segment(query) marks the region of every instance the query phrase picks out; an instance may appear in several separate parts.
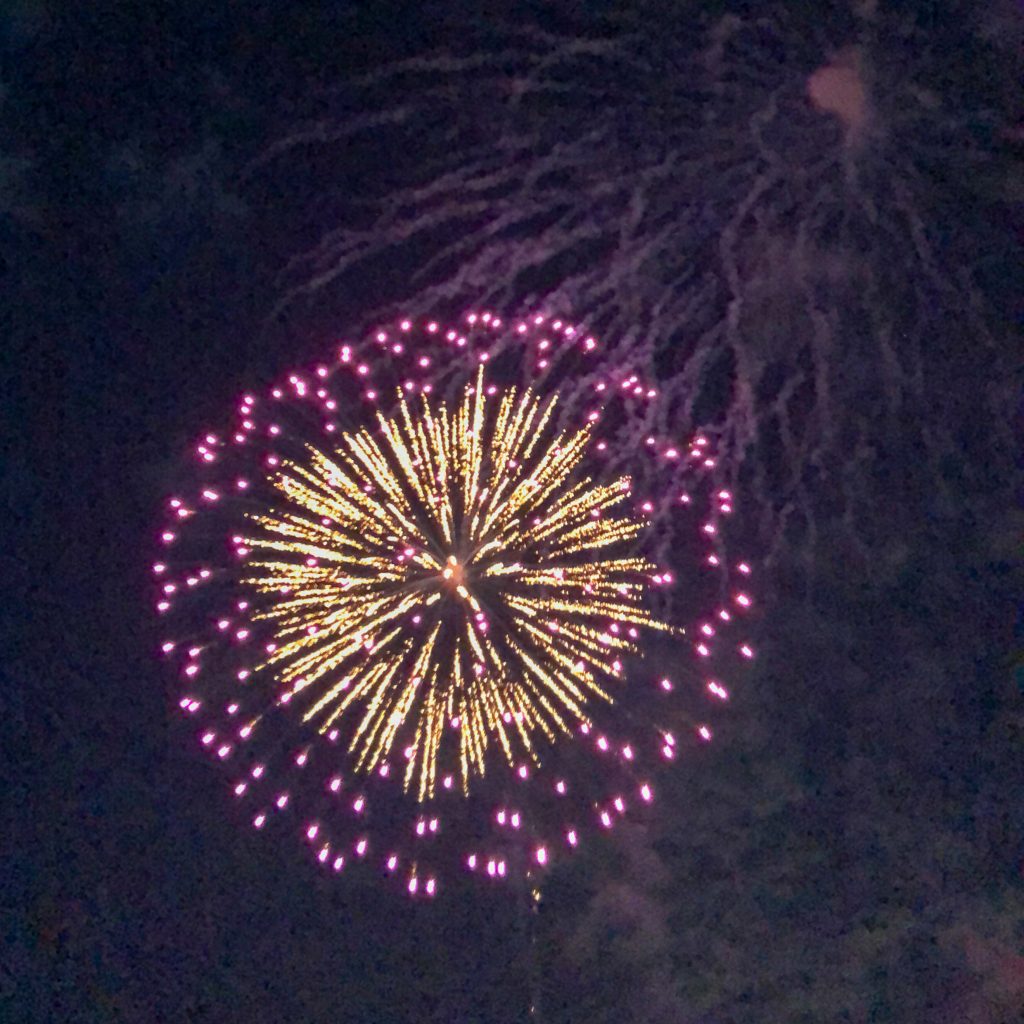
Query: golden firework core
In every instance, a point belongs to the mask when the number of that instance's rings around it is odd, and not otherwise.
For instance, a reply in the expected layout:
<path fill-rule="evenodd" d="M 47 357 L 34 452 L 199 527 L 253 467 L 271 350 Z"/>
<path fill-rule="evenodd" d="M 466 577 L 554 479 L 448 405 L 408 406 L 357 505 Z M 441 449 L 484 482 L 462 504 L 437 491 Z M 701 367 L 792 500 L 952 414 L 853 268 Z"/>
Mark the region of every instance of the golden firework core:
<path fill-rule="evenodd" d="M 453 408 L 424 396 L 415 410 L 401 393 L 393 416 L 377 415 L 377 428 L 343 434 L 333 451 L 307 445 L 302 459 L 284 461 L 272 481 L 277 503 L 251 518 L 254 529 L 243 541 L 252 553 L 243 582 L 272 598 L 257 615 L 272 625 L 275 645 L 258 669 L 321 732 L 344 726 L 356 770 L 371 773 L 390 760 L 405 761 L 404 786 L 424 801 L 457 776 L 464 792 L 485 769 L 495 747 L 506 761 L 539 760 L 538 740 L 552 742 L 588 719 L 587 704 L 613 699 L 608 685 L 623 678 L 622 657 L 638 653 L 638 628 L 670 629 L 643 606 L 653 563 L 621 551 L 642 529 L 642 520 L 621 508 L 630 498 L 627 478 L 597 484 L 582 471 L 591 429 L 560 431 L 555 427 L 556 398 L 541 399 L 529 390 L 486 388 L 482 369 Z"/>
<path fill-rule="evenodd" d="M 449 556 L 441 575 L 442 580 L 448 584 L 449 588 L 457 588 L 465 584 L 467 577 L 467 571 L 463 564 L 460 563 L 455 556 Z"/>

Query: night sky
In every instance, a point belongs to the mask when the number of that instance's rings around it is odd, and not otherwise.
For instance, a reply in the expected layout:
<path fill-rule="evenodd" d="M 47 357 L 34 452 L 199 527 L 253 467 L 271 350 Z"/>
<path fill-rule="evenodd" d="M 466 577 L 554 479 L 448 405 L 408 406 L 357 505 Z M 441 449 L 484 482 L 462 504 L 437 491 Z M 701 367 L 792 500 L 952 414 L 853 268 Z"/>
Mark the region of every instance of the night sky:
<path fill-rule="evenodd" d="M 533 947 L 519 906 L 502 892 L 456 885 L 434 904 L 410 902 L 389 886 L 323 876 L 292 841 L 253 835 L 174 711 L 175 684 L 158 660 L 150 567 L 162 500 L 181 475 L 184 447 L 246 387 L 306 358 L 403 297 L 440 294 L 451 260 L 420 286 L 416 265 L 453 241 L 452 219 L 441 209 L 434 234 L 406 239 L 400 218 L 366 261 L 313 289 L 308 265 L 287 266 L 337 224 L 380 225 L 381 200 L 425 179 L 513 123 L 493 91 L 459 100 L 464 74 L 431 98 L 423 124 L 324 146 L 308 139 L 265 161 L 269 147 L 305 123 L 326 125 L 417 98 L 403 76 L 365 90 L 360 74 L 417 53 L 498 53 L 491 17 L 583 40 L 601 35 L 593 4 L 62 4 L 11 0 L 0 14 L 0 311 L 3 343 L 4 657 L 0 705 L 3 796 L 0 832 L 0 1021 L 495 1023 L 528 1021 L 530 950 L 539 966 L 544 1021 L 697 1024 L 796 1022 L 1011 1024 L 1024 1018 L 1024 665 L 1021 642 L 1019 394 L 1023 215 L 1021 17 L 1016 3 L 673 4 L 661 31 L 644 28 L 651 66 L 591 111 L 621 155 L 550 174 L 552 190 L 586 188 L 600 230 L 592 257 L 645 308 L 669 308 L 654 369 L 681 380 L 693 353 L 680 338 L 682 312 L 651 299 L 665 285 L 702 335 L 753 356 L 708 371 L 692 415 L 731 424 L 745 374 L 758 367 L 742 481 L 750 483 L 744 541 L 766 552 L 760 571 L 759 657 L 711 744 L 670 776 L 657 824 L 628 826 L 550 877 Z M 714 171 L 678 170 L 663 217 L 678 216 L 680 268 L 619 232 L 624 211 L 597 186 L 668 159 L 678 126 L 704 140 Z M 778 125 L 781 190 L 751 201 L 750 246 L 729 248 L 754 157 L 727 140 L 751 92 L 777 80 Z M 549 250 L 543 213 L 495 243 L 509 247 L 506 297 L 565 286 L 568 297 L 589 296 L 586 259 Z M 689 74 L 684 41 L 756 10 L 789 26 L 778 37 L 744 36 L 743 73 L 723 73 L 718 92 Z M 807 432 L 830 437 L 814 472 L 794 465 L 807 451 L 761 411 L 803 366 L 805 342 L 817 384 L 797 396 Z M 800 234 L 801 224 L 835 277 L 806 290 L 781 272 L 796 250 L 772 250 L 763 232 Z M 913 338 L 904 379 L 924 383 L 889 417 L 883 340 Z M 567 111 L 551 98 L 518 124 L 542 165 Z M 718 336 L 728 317 L 736 276 L 758 327 Z M 835 150 L 836 179 L 814 178 L 817 155 Z M 914 120 L 891 80 L 935 116 Z M 866 201 L 844 212 L 833 197 L 844 188 Z M 487 254 L 465 266 L 465 288 L 477 283 Z M 526 194 L 495 189 L 495 207 Z M 887 42 L 905 32 L 905 59 Z"/>

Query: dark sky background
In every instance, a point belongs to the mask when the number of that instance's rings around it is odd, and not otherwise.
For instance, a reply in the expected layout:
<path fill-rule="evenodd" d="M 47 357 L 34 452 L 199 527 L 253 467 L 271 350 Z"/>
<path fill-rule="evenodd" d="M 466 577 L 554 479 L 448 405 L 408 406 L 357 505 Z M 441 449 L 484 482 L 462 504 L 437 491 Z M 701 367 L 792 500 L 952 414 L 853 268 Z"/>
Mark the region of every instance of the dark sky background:
<path fill-rule="evenodd" d="M 2 450 L 4 634 L 0 718 L 3 764 L 0 842 L 0 1017 L 3 1021 L 510 1023 L 526 1020 L 526 941 L 517 908 L 491 892 L 455 892 L 432 905 L 414 905 L 382 887 L 326 883 L 288 842 L 262 842 L 236 821 L 226 791 L 172 716 L 172 690 L 156 659 L 148 573 L 157 510 L 193 430 L 214 419 L 245 383 L 320 350 L 335 330 L 401 283 L 374 278 L 268 326 L 282 264 L 319 234 L 306 174 L 245 170 L 253 156 L 362 68 L 451 41 L 462 29 L 460 5 L 380 4 L 51 4 L 21 0 L 0 13 L 0 283 L 4 372 Z M 903 547 L 870 572 L 850 568 L 839 547 L 821 552 L 814 600 L 769 580 L 758 667 L 719 744 L 674 777 L 659 830 L 634 829 L 551 880 L 537 942 L 550 1021 L 724 1022 L 817 1021 L 1008 1024 L 1024 1019 L 1024 718 L 1018 601 L 1021 519 L 1014 465 L 994 459 L 986 482 L 966 477 L 954 507 L 930 518 L 895 512 Z M 1002 110 L 1008 185 L 972 221 L 990 251 L 984 290 L 1008 364 L 1019 323 L 1020 111 Z M 355 188 L 390 171 L 362 152 L 316 171 L 323 190 Z"/>

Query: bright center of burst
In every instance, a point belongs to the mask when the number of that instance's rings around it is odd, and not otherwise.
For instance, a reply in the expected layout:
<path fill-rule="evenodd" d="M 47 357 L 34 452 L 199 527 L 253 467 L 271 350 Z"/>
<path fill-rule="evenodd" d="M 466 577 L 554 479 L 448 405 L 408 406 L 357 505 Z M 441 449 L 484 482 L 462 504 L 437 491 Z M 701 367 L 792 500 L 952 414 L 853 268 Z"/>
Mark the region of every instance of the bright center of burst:
<path fill-rule="evenodd" d="M 260 530 L 246 542 L 253 552 L 248 583 L 273 598 L 263 615 L 275 624 L 275 646 L 264 663 L 290 691 L 291 708 L 323 732 L 346 726 L 355 770 L 370 773 L 399 763 L 404 785 L 424 801 L 459 778 L 464 793 L 484 770 L 495 746 L 508 764 L 538 759 L 534 744 L 571 735 L 593 701 L 611 701 L 625 655 L 638 653 L 636 627 L 671 629 L 651 616 L 641 601 L 653 564 L 622 549 L 641 531 L 641 521 L 623 508 L 630 492 L 627 479 L 594 482 L 582 470 L 590 429 L 561 431 L 554 423 L 555 397 L 542 400 L 530 391 L 487 396 L 482 371 L 453 407 L 425 399 L 412 408 L 401 395 L 395 415 L 378 417 L 378 430 L 345 434 L 330 452 L 307 446 L 307 461 L 286 464 L 275 481 L 280 507 L 254 518 Z"/>
<path fill-rule="evenodd" d="M 447 563 L 441 574 L 442 579 L 448 587 L 456 590 L 461 596 L 465 596 L 468 573 L 467 567 L 453 555 L 448 558 Z"/>

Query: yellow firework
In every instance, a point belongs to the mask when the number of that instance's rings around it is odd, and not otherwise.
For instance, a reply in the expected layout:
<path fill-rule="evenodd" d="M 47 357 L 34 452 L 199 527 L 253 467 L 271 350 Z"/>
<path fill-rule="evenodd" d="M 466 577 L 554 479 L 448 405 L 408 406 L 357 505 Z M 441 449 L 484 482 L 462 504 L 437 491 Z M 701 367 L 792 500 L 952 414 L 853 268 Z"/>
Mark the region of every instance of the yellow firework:
<path fill-rule="evenodd" d="M 622 658 L 635 652 L 639 627 L 669 630 L 644 608 L 644 594 L 655 565 L 624 550 L 644 525 L 629 512 L 629 479 L 597 484 L 582 472 L 590 430 L 559 431 L 553 423 L 557 400 L 486 385 L 482 370 L 453 407 L 422 396 L 414 407 L 401 396 L 394 416 L 378 416 L 377 429 L 343 434 L 332 452 L 307 445 L 304 460 L 284 462 L 273 480 L 280 504 L 251 518 L 252 528 L 242 542 L 251 554 L 244 583 L 273 598 L 257 615 L 273 627 L 275 647 L 257 668 L 279 682 L 282 697 L 322 732 L 345 725 L 357 771 L 371 772 L 392 758 L 405 763 L 404 788 L 429 800 L 445 771 L 456 773 L 467 793 L 473 778 L 484 774 L 492 749 L 509 761 L 537 757 L 538 740 L 550 741 L 587 719 L 588 703 L 613 699 L 609 685 L 623 675 Z"/>

